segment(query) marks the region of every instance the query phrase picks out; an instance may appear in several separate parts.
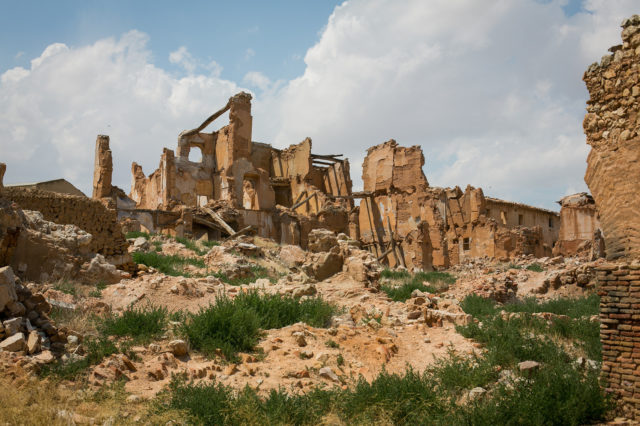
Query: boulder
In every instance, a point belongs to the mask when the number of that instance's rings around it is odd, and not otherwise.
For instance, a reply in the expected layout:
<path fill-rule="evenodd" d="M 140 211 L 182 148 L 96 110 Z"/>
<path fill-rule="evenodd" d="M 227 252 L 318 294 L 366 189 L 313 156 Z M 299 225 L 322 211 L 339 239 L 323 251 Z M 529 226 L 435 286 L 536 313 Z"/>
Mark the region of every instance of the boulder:
<path fill-rule="evenodd" d="M 32 330 L 29 334 L 26 344 L 27 353 L 29 354 L 33 354 L 39 351 L 40 349 L 40 336 L 36 330 Z"/>
<path fill-rule="evenodd" d="M 301 266 L 305 262 L 306 254 L 304 250 L 298 246 L 292 245 L 285 245 L 280 249 L 279 258 L 283 263 L 286 267 L 292 268 Z"/>
<path fill-rule="evenodd" d="M 186 342 L 183 340 L 172 340 L 174 341 L 170 341 L 168 345 L 173 355 L 178 356 L 182 356 L 187 355 L 188 351 L 188 347 Z"/>
<path fill-rule="evenodd" d="M 307 275 L 312 276 L 319 281 L 325 280 L 326 279 L 341 271 L 343 266 L 343 257 L 337 250 L 333 250 L 330 252 L 314 253 L 310 255 L 305 263 L 302 267 L 302 269 Z"/>
<path fill-rule="evenodd" d="M 322 367 L 324 368 L 320 368 L 319 372 L 318 372 L 321 377 L 331 380 L 331 381 L 339 383 L 340 381 L 339 377 L 336 375 L 330 367 Z"/>

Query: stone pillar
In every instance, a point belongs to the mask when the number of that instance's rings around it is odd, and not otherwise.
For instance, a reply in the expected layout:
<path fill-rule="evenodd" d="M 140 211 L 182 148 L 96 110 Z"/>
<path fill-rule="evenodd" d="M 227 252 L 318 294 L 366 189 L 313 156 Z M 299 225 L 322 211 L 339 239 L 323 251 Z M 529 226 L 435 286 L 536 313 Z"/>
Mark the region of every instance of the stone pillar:
<path fill-rule="evenodd" d="M 98 135 L 96 140 L 95 151 L 94 173 L 93 184 L 93 192 L 92 197 L 98 199 L 110 196 L 112 191 L 112 174 L 113 170 L 112 159 L 112 153 L 109 147 L 109 136 L 103 135 Z"/>
<path fill-rule="evenodd" d="M 230 122 L 229 127 L 231 132 L 232 156 L 233 161 L 239 158 L 251 159 L 252 141 L 251 95 L 245 92 L 241 92 L 230 99 L 231 105 L 229 115 Z"/>

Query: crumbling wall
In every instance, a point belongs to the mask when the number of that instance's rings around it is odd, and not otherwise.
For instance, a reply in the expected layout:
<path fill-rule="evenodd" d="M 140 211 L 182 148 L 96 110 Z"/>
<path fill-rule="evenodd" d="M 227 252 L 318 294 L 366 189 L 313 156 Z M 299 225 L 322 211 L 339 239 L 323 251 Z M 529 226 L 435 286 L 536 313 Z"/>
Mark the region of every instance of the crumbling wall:
<path fill-rule="evenodd" d="M 128 270 L 133 266 L 128 251 L 128 244 L 117 222 L 115 210 L 108 209 L 99 201 L 84 197 L 65 195 L 36 190 L 25 190 L 10 188 L 5 188 L 3 195 L 16 203 L 24 210 L 35 210 L 41 212 L 45 220 L 61 224 L 72 224 L 89 233 L 93 236 L 92 240 L 88 248 L 89 251 L 103 255 L 108 261 L 120 267 Z"/>
<path fill-rule="evenodd" d="M 603 57 L 600 63 L 594 63 L 588 68 L 583 77 L 590 95 L 583 125 L 591 150 L 588 157 L 585 179 L 597 206 L 605 242 L 607 258 L 634 257 L 640 256 L 640 199 L 640 181 L 636 178 L 640 173 L 640 120 L 638 102 L 640 95 L 640 16 L 636 15 L 623 22 L 622 40 L 623 44 L 610 48 L 612 54 Z"/>
<path fill-rule="evenodd" d="M 603 360 L 601 373 L 606 392 L 613 394 L 618 400 L 621 408 L 625 410 L 627 416 L 636 420 L 640 418 L 640 376 L 638 372 L 640 368 L 640 359 L 638 355 L 640 351 L 640 316 L 637 311 L 640 306 L 640 265 L 624 263 L 620 264 L 602 264 L 596 268 L 596 274 L 598 290 L 600 297 L 600 337 L 602 345 Z"/>
<path fill-rule="evenodd" d="M 577 255 L 589 255 L 595 243 L 594 238 L 600 228 L 598 215 L 593 197 L 586 193 L 578 193 L 563 198 L 558 202 L 561 206 L 560 217 L 560 227 L 558 240 L 553 250 L 554 255 L 570 256 Z"/>

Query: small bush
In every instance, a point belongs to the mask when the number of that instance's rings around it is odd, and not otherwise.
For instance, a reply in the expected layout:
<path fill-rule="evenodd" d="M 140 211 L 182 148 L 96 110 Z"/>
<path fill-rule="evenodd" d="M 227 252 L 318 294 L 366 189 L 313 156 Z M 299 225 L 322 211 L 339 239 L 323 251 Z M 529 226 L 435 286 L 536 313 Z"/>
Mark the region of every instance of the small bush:
<path fill-rule="evenodd" d="M 509 263 L 506 267 L 507 271 L 509 269 L 521 270 L 522 268 L 523 267 L 514 263 Z"/>
<path fill-rule="evenodd" d="M 175 276 L 189 276 L 189 274 L 184 271 L 184 266 L 188 264 L 201 268 L 205 267 L 204 261 L 196 258 L 186 258 L 175 255 L 163 255 L 156 252 L 135 252 L 132 254 L 134 262 L 155 268 L 166 275 Z"/>
<path fill-rule="evenodd" d="M 129 231 L 131 232 L 127 232 L 125 236 L 127 240 L 128 239 L 132 239 L 142 237 L 149 241 L 150 237 L 150 234 L 145 232 L 137 231 Z"/>
<path fill-rule="evenodd" d="M 491 316 L 498 312 L 495 301 L 491 299 L 485 298 L 474 294 L 470 294 L 463 299 L 460 305 L 464 312 L 473 316 L 477 318 L 483 318 L 487 316 Z"/>
<path fill-rule="evenodd" d="M 528 270 L 536 272 L 543 272 L 544 270 L 544 268 L 538 263 L 533 263 L 529 265 L 525 268 Z"/>
<path fill-rule="evenodd" d="M 158 307 L 148 306 L 146 307 L 129 307 L 118 316 L 111 314 L 103 318 L 99 328 L 102 333 L 109 336 L 131 337 L 136 340 L 147 341 L 156 336 L 162 333 L 166 325 L 168 314 L 166 307 Z"/>
<path fill-rule="evenodd" d="M 218 348 L 227 359 L 234 359 L 237 352 L 252 351 L 262 335 L 262 330 L 266 329 L 279 328 L 302 321 L 314 327 L 324 327 L 328 325 L 331 317 L 335 311 L 335 307 L 319 298 L 301 300 L 288 296 L 261 294 L 256 291 L 251 291 L 247 293 L 241 293 L 232 300 L 225 295 L 219 295 L 215 304 L 201 309 L 198 313 L 188 315 L 186 323 L 181 330 L 187 337 L 192 347 L 201 351 L 208 355 L 214 355 Z"/>

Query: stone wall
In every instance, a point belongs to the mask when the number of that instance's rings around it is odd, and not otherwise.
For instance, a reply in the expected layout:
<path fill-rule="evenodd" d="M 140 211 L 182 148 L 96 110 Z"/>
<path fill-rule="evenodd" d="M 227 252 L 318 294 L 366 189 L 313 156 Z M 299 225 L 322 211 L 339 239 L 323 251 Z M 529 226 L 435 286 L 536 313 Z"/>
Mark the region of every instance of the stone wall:
<path fill-rule="evenodd" d="M 580 193 L 564 197 L 558 202 L 561 206 L 560 219 L 560 228 L 557 242 L 553 249 L 553 255 L 571 256 L 580 255 L 592 257 L 601 257 L 595 254 L 603 251 L 600 247 L 594 247 L 602 240 L 597 237 L 600 226 L 597 210 L 592 196 L 586 193 Z"/>
<path fill-rule="evenodd" d="M 600 334 L 603 355 L 602 376 L 606 392 L 611 393 L 617 400 L 622 409 L 627 410 L 627 415 L 636 419 L 640 419 L 640 376 L 638 372 L 640 368 L 640 264 L 603 264 L 596 268 L 598 287 L 598 292 L 600 296 Z"/>
<path fill-rule="evenodd" d="M 5 188 L 3 192 L 3 196 L 15 202 L 24 210 L 33 210 L 40 211 L 46 220 L 60 224 L 72 224 L 89 233 L 93 236 L 89 249 L 92 252 L 102 254 L 106 259 L 115 265 L 130 268 L 130 257 L 128 253 L 128 244 L 117 222 L 115 210 L 109 210 L 99 201 L 84 197 L 58 194 L 46 191 Z"/>
<path fill-rule="evenodd" d="M 590 66 L 583 77 L 590 94 L 585 118 L 583 124 L 591 150 L 587 160 L 588 165 L 585 180 L 598 207 L 602 229 L 604 235 L 607 258 L 636 257 L 640 256 L 640 199 L 640 180 L 636 178 L 640 173 L 640 118 L 639 111 L 640 89 L 640 16 L 636 15 L 622 23 L 622 44 L 609 49 L 613 54 L 604 56 L 600 63 L 595 63 Z"/>

